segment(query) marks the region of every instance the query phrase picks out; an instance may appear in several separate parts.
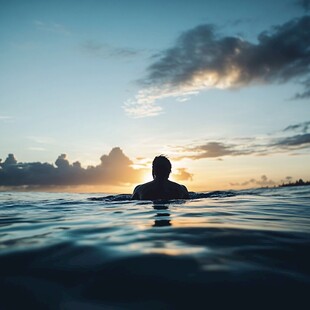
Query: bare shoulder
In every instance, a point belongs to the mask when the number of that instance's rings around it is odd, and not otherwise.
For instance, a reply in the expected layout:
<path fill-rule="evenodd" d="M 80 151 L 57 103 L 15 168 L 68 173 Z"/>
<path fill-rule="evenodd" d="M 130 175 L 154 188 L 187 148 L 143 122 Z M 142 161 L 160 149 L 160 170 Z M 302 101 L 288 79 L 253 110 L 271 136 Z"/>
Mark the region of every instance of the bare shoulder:
<path fill-rule="evenodd" d="M 141 196 L 144 191 L 144 190 L 150 186 L 152 182 L 148 182 L 148 183 L 141 184 L 136 186 L 133 192 L 131 199 L 141 199 Z"/>
<path fill-rule="evenodd" d="M 131 199 L 139 199 L 139 195 L 140 189 L 142 185 L 137 185 L 134 190 L 132 195 Z"/>
<path fill-rule="evenodd" d="M 177 190 L 182 196 L 184 198 L 189 198 L 188 190 L 187 190 L 186 186 L 182 185 L 172 181 L 170 181 L 170 186 Z"/>

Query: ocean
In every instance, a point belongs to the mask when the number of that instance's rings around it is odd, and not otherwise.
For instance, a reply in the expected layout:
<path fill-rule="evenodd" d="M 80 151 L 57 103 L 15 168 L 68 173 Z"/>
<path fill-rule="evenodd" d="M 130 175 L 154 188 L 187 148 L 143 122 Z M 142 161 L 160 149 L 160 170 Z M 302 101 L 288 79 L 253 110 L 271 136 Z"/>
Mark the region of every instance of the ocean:
<path fill-rule="evenodd" d="M 310 186 L 192 193 L 190 200 L 153 201 L 131 201 L 129 195 L 78 194 L 24 192 L 0 192 L 0 309 L 190 309 L 214 309 L 236 307 L 248 309 L 258 307 L 278 309 L 287 306 L 294 309 L 302 309 L 309 305 L 310 291 Z"/>

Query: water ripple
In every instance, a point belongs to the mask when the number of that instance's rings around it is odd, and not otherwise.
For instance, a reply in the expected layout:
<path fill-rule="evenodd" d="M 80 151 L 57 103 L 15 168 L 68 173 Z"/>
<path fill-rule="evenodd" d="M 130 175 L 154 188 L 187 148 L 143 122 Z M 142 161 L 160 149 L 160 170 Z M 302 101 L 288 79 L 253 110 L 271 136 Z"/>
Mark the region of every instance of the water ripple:
<path fill-rule="evenodd" d="M 306 302 L 310 285 L 310 193 L 308 188 L 281 188 L 191 194 L 191 199 L 184 201 L 130 201 L 130 195 L 104 195 L 33 193 L 0 193 L 0 251 L 2 305 L 6 308 L 46 308 L 83 309 L 154 309 L 197 308 L 206 302 L 229 306 L 233 305 L 232 301 L 245 300 L 245 296 L 264 305 L 271 300 L 286 306 L 292 296 L 295 308 L 299 308 L 295 301 Z"/>

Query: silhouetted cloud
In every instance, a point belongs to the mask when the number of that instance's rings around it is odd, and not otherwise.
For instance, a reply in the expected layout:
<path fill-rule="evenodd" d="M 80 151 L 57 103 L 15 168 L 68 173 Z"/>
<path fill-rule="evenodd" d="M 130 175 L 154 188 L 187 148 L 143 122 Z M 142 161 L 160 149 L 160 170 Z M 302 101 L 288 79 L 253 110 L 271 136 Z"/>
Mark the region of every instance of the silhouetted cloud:
<path fill-rule="evenodd" d="M 259 33 L 256 44 L 237 37 L 221 36 L 217 34 L 215 26 L 207 24 L 198 26 L 182 34 L 177 40 L 175 46 L 163 51 L 156 56 L 157 60 L 148 67 L 148 75 L 142 82 L 144 88 L 140 90 L 134 99 L 126 101 L 124 108 L 129 115 L 136 117 L 155 115 L 161 112 L 161 108 L 156 105 L 156 100 L 168 97 L 176 97 L 197 92 L 204 89 L 213 88 L 236 88 L 254 84 L 284 83 L 290 80 L 296 80 L 309 77 L 310 55 L 310 16 L 305 16 L 274 27 L 270 30 Z M 310 90 L 308 83 L 304 82 L 304 91 L 296 95 L 296 98 L 306 98 Z M 153 113 L 148 113 L 149 108 Z"/>
<path fill-rule="evenodd" d="M 186 168 L 177 168 L 177 170 L 178 172 L 173 174 L 174 178 L 179 181 L 183 181 L 188 180 L 192 181 L 193 179 L 193 174 L 188 172 Z"/>
<path fill-rule="evenodd" d="M 7 158 L 6 159 L 2 165 L 1 163 L 1 167 L 4 168 L 14 165 L 18 164 L 17 163 L 17 161 L 14 155 L 15 154 L 9 154 Z"/>
<path fill-rule="evenodd" d="M 82 168 L 81 164 L 77 162 L 70 164 L 65 154 L 60 155 L 55 162 L 55 166 L 51 164 L 47 163 L 34 162 L 30 163 L 18 163 L 13 154 L 10 154 L 2 164 L 0 160 L 0 186 L 58 186 L 98 185 L 104 184 L 111 185 L 121 185 L 140 182 L 144 169 L 139 170 L 131 168 L 132 162 L 123 152 L 119 147 L 112 149 L 108 155 L 103 155 L 100 159 L 100 164 L 96 166 L 90 166 L 86 168 Z"/>
<path fill-rule="evenodd" d="M 276 184 L 276 182 L 270 179 L 265 175 L 262 175 L 258 180 L 253 178 L 247 181 L 239 183 L 240 182 L 233 182 L 229 184 L 232 186 L 262 186 L 260 187 L 275 186 Z"/>

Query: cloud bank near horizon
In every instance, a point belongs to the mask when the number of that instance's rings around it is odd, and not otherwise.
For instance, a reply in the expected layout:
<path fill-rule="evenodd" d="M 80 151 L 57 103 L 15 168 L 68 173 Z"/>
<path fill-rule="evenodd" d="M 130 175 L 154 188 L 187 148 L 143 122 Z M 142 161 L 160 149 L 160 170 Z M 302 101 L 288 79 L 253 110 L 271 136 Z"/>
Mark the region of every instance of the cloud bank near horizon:
<path fill-rule="evenodd" d="M 188 96 L 203 90 L 213 88 L 228 89 L 245 87 L 252 84 L 283 83 L 294 80 L 304 86 L 303 91 L 295 95 L 294 99 L 305 99 L 310 97 L 310 78 L 309 74 L 310 60 L 310 16 L 303 16 L 274 27 L 270 30 L 261 32 L 257 38 L 257 42 L 253 43 L 236 36 L 220 36 L 217 32 L 216 27 L 210 24 L 200 25 L 183 33 L 177 40 L 175 46 L 163 51 L 157 55 L 157 60 L 147 68 L 148 74 L 142 83 L 143 87 L 134 98 L 126 101 L 123 107 L 128 115 L 136 118 L 157 115 L 162 112 L 162 108 L 156 104 L 158 100 L 169 97 L 182 97 L 185 101 Z"/>
<path fill-rule="evenodd" d="M 261 179 L 257 179 L 253 178 L 247 181 L 241 182 L 242 183 L 236 182 L 231 182 L 230 185 L 233 186 L 241 187 L 248 186 L 253 186 L 266 187 L 270 187 L 278 185 L 276 184 L 278 183 L 270 179 L 265 175 L 263 175 L 259 178 Z M 292 177 L 286 177 L 286 179 L 290 178 Z"/>
<path fill-rule="evenodd" d="M 145 169 L 132 169 L 133 162 L 127 157 L 119 147 L 114 147 L 108 155 L 103 155 L 100 159 L 100 164 L 96 166 L 89 166 L 84 169 L 78 161 L 70 164 L 65 154 L 60 155 L 55 162 L 55 166 L 51 164 L 38 162 L 26 163 L 18 163 L 13 154 L 10 154 L 3 163 L 0 160 L 0 186 L 9 187 L 19 187 L 24 186 L 37 187 L 70 186 L 93 185 L 113 185 L 118 186 L 140 182 Z"/>
<path fill-rule="evenodd" d="M 90 166 L 83 168 L 80 162 L 76 161 L 71 164 L 68 160 L 66 154 L 61 154 L 53 164 L 37 162 L 25 163 L 18 162 L 13 154 L 9 154 L 5 161 L 0 163 L 0 190 L 5 188 L 42 189 L 47 189 L 55 187 L 70 187 L 87 186 L 92 185 L 123 186 L 140 183 L 144 177 L 145 173 L 150 171 L 146 164 L 134 165 L 141 167 L 138 169 L 133 169 L 134 164 L 124 153 L 119 147 L 114 147 L 108 155 L 101 156 L 100 163 L 96 166 Z M 172 147 L 174 155 L 170 156 L 172 162 L 187 159 L 193 160 L 210 159 L 214 159 L 221 160 L 225 157 L 232 156 L 266 156 L 280 153 L 289 155 L 310 154 L 306 151 L 310 150 L 310 121 L 294 124 L 287 126 L 282 130 L 272 135 L 257 137 L 237 138 L 227 142 L 223 140 L 208 141 L 204 143 Z M 179 167 L 173 175 L 174 179 L 178 181 L 192 181 L 194 175 L 187 170 L 187 168 Z M 272 185 L 271 181 L 264 178 L 261 180 L 252 179 L 246 183 L 235 183 L 236 186 L 259 185 Z"/>
<path fill-rule="evenodd" d="M 132 184 L 136 184 L 141 182 L 146 172 L 152 172 L 143 165 L 138 169 L 134 169 L 133 166 L 134 163 L 125 155 L 121 148 L 116 147 L 111 150 L 109 154 L 101 156 L 100 163 L 96 166 L 90 166 L 83 168 L 80 162 L 76 161 L 71 164 L 67 158 L 67 154 L 62 154 L 55 160 L 55 165 L 48 163 L 34 162 L 26 163 L 18 162 L 13 153 L 9 154 L 4 162 L 0 161 L 0 189 L 26 189 L 35 190 L 59 188 L 86 186 L 97 186 L 101 185 L 114 186 L 124 186 Z M 173 176 L 177 181 L 192 180 L 194 175 L 189 173 L 186 168 L 177 168 Z"/>

